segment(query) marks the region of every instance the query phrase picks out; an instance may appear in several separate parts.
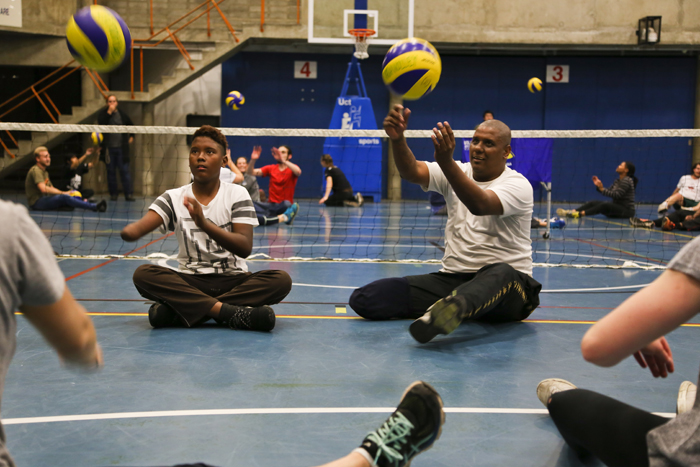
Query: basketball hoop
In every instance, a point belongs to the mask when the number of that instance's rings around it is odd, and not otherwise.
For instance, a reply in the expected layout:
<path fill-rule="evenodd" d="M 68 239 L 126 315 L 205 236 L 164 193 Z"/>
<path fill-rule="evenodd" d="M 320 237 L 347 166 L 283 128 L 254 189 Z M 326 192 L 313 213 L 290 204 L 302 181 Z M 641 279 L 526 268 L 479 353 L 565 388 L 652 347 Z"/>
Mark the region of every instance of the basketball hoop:
<path fill-rule="evenodd" d="M 357 58 L 361 60 L 365 59 L 369 57 L 368 50 L 369 41 L 370 37 L 376 34 L 376 31 L 371 29 L 352 29 L 347 32 L 354 37 L 355 41 L 355 51 L 353 55 Z"/>

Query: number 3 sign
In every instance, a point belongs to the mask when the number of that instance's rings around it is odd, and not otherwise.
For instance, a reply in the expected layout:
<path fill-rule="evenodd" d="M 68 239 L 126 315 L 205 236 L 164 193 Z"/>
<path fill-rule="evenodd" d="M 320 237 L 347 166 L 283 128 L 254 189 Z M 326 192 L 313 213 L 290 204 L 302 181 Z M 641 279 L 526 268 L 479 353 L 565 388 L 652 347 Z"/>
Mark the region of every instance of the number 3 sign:
<path fill-rule="evenodd" d="M 569 83 L 569 65 L 548 65 L 546 68 L 546 83 Z"/>

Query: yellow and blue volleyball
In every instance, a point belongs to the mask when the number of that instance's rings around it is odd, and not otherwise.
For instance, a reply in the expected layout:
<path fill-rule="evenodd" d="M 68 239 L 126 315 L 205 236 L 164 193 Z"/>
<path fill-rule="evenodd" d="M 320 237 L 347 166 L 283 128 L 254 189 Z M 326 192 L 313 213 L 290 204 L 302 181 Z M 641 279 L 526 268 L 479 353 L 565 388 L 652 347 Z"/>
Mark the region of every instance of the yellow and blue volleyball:
<path fill-rule="evenodd" d="M 538 78 L 536 77 L 532 77 L 528 82 L 527 86 L 529 90 L 531 93 L 535 93 L 537 91 L 541 91 L 542 89 L 542 81 Z"/>
<path fill-rule="evenodd" d="M 80 198 L 82 198 L 82 196 L 81 192 L 77 191 L 78 190 L 74 190 L 70 192 L 69 191 L 69 195 L 73 197 Z"/>
<path fill-rule="evenodd" d="M 132 44 L 130 32 L 125 22 L 116 12 L 106 7 L 97 5 L 92 5 L 81 9 L 72 16 L 68 22 L 66 30 L 66 37 L 68 48 L 72 56 L 81 64 L 87 68 L 102 72 L 108 72 L 118 67 L 130 53 Z"/>
<path fill-rule="evenodd" d="M 225 100 L 227 106 L 235 110 L 240 109 L 245 102 L 245 98 L 240 92 L 236 91 L 231 91 L 227 96 Z"/>
<path fill-rule="evenodd" d="M 428 94 L 436 87 L 441 75 L 441 59 L 435 47 L 426 40 L 418 38 L 408 38 L 394 44 L 387 53 L 382 64 L 382 79 L 392 93 L 402 97 L 406 100 L 416 100 Z"/>
<path fill-rule="evenodd" d="M 104 138 L 103 136 L 104 135 L 99 132 L 93 132 L 91 135 L 92 144 L 96 146 L 102 143 Z"/>

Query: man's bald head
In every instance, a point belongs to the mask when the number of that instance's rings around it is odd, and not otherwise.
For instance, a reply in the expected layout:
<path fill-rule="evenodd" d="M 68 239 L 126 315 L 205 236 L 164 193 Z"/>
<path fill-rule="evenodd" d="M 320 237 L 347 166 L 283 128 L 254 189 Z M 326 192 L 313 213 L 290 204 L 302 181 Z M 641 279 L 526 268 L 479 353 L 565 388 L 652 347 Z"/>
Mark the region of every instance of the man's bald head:
<path fill-rule="evenodd" d="M 499 143 L 505 146 L 510 145 L 511 141 L 511 130 L 506 124 L 499 120 L 491 119 L 492 120 L 487 120 L 481 123 L 477 128 L 487 128 L 496 131 L 497 136 Z"/>

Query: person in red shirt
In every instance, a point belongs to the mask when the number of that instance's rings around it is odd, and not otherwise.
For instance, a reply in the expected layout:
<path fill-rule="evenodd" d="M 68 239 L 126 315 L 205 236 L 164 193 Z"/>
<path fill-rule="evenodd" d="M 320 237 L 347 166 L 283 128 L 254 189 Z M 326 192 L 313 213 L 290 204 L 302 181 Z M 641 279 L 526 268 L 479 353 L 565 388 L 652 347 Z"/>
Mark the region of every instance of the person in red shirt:
<path fill-rule="evenodd" d="M 258 170 L 254 168 L 256 161 L 261 153 L 257 152 L 257 157 L 251 156 L 248 172 L 251 166 L 253 175 L 258 176 L 270 177 L 269 192 L 268 199 L 270 203 L 281 203 L 286 202 L 293 203 L 294 193 L 298 178 L 301 174 L 301 169 L 295 164 L 290 161 L 292 157 L 292 150 L 287 146 L 282 145 L 278 148 L 273 147 L 271 151 L 273 156 L 279 163 L 264 166 Z"/>

